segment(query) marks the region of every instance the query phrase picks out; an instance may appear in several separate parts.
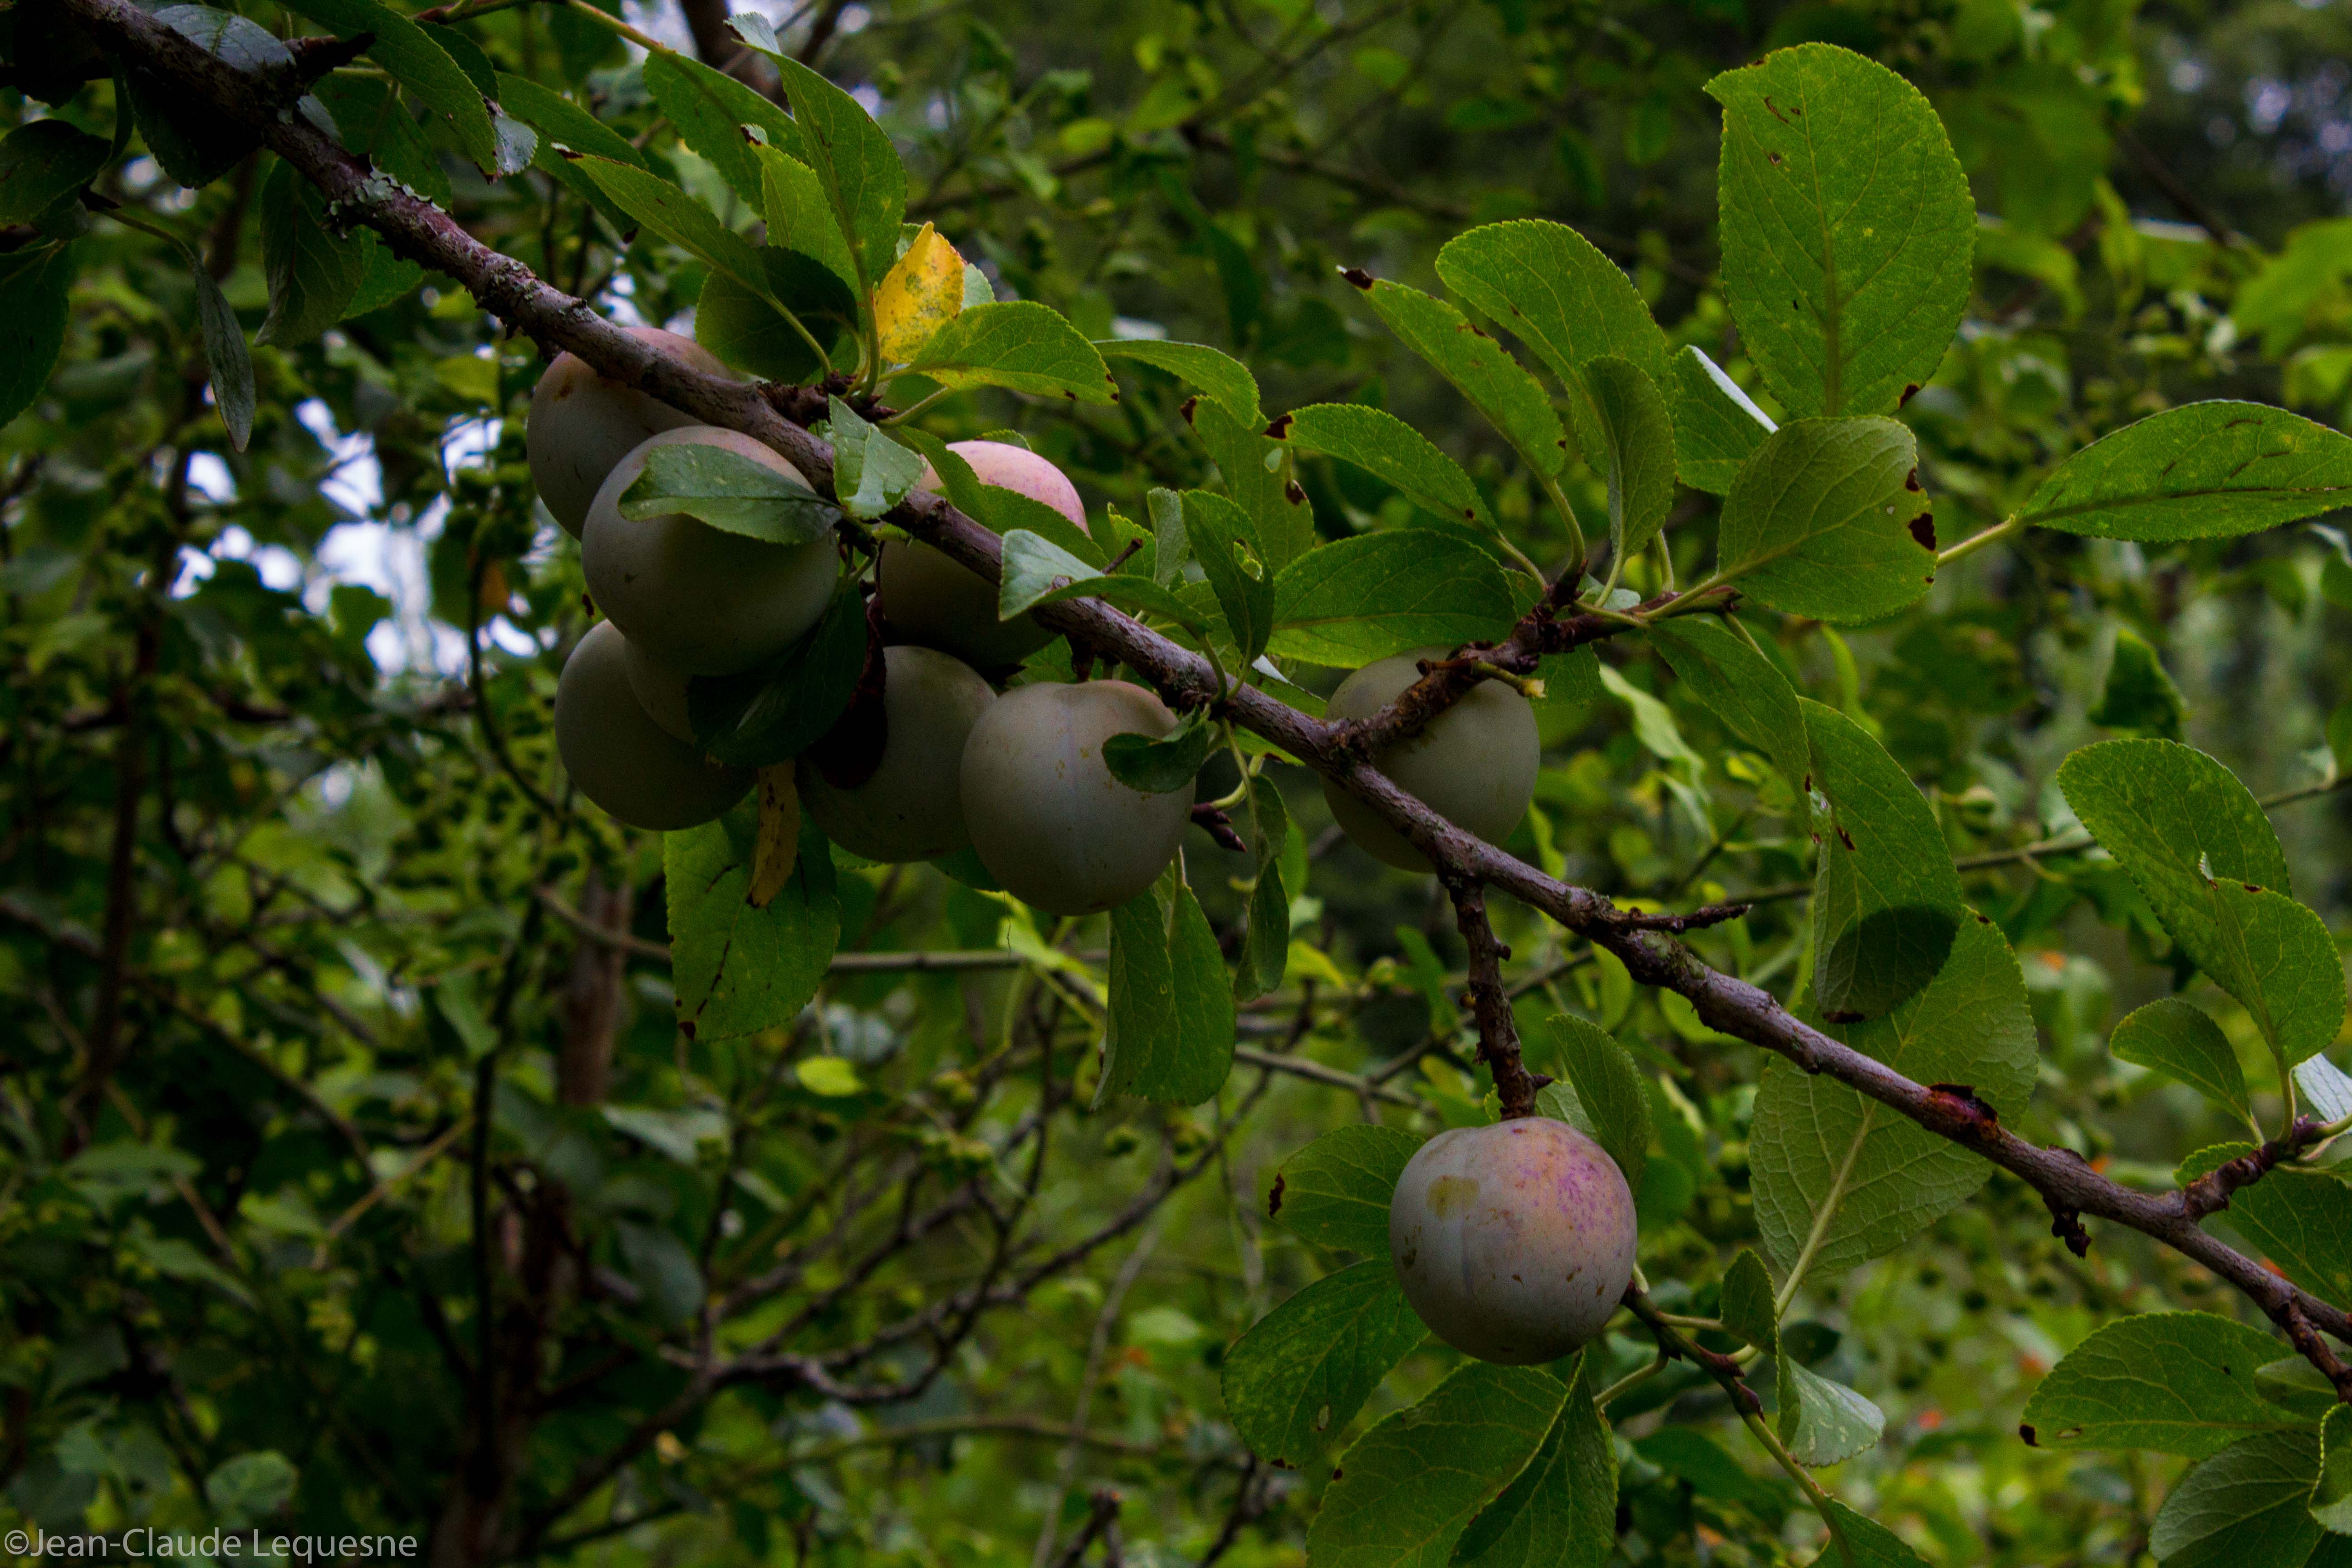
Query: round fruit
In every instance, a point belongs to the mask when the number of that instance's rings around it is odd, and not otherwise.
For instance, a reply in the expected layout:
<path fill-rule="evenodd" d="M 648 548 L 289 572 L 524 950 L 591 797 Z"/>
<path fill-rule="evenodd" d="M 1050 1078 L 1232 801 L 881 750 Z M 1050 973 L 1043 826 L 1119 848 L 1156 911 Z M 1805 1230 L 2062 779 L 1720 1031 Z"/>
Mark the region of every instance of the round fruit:
<path fill-rule="evenodd" d="M 970 731 L 996 699 L 992 689 L 971 668 L 944 654 L 910 645 L 886 648 L 884 703 L 887 736 L 878 768 L 865 783 L 846 789 L 832 785 L 804 756 L 796 769 L 801 804 L 828 838 L 866 859 L 888 862 L 934 859 L 961 850 L 972 842 L 961 800 L 961 766 Z"/>
<path fill-rule="evenodd" d="M 1501 681 L 1480 682 L 1412 739 L 1381 752 L 1373 763 L 1400 787 L 1457 826 L 1486 842 L 1500 843 L 1517 827 L 1530 804 L 1541 758 L 1537 720 L 1528 700 Z M 1445 657 L 1442 649 L 1425 649 L 1377 661 L 1354 672 L 1337 689 L 1326 707 L 1330 720 L 1368 720 L 1418 680 L 1417 660 Z M 1412 871 L 1433 870 L 1427 859 L 1368 805 L 1327 780 L 1323 790 L 1336 821 L 1360 847 L 1388 865 Z"/>
<path fill-rule="evenodd" d="M 982 670 L 1013 667 L 1056 635 L 1024 614 L 1008 621 L 999 619 L 997 587 L 929 544 L 893 540 L 883 544 L 877 581 L 887 618 L 896 632 L 908 640 L 947 651 Z M 1069 479 L 1053 463 L 1017 445 L 988 441 L 952 443 L 949 449 L 967 461 L 982 484 L 1012 490 L 1053 508 L 1083 530 L 1086 520 L 1082 501 Z M 936 491 L 940 487 L 936 472 L 928 468 L 918 488 Z"/>
<path fill-rule="evenodd" d="M 801 482 L 803 477 L 788 461 L 752 437 L 711 426 L 691 426 L 654 435 L 631 451 L 614 468 L 594 499 L 583 535 L 582 560 L 587 584 L 595 603 L 651 660 L 692 676 L 739 672 L 783 649 L 816 624 L 832 595 L 839 569 L 831 536 L 803 545 L 782 545 L 719 530 L 682 513 L 631 521 L 618 511 L 621 498 L 642 472 L 649 451 L 686 441 L 721 447 Z"/>
<path fill-rule="evenodd" d="M 1132 732 L 1161 739 L 1175 728 L 1176 719 L 1152 693 L 1125 682 L 1099 680 L 1077 684 L 1037 684 L 1013 689 L 992 704 L 971 729 L 961 765 L 961 798 L 974 848 L 992 876 L 1022 901 L 1051 913 L 1075 915 L 1106 910 L 1145 891 L 1174 858 L 1190 816 L 1192 790 L 1145 795 L 1116 779 L 1103 758 L 1103 744 L 1112 735 Z"/>
<path fill-rule="evenodd" d="M 695 739 L 688 710 L 688 687 L 691 677 L 685 672 L 651 659 L 640 647 L 623 637 L 624 663 L 630 687 L 641 707 L 656 724 L 678 740 L 692 742 Z"/>
<path fill-rule="evenodd" d="M 659 727 L 637 703 L 625 667 L 625 638 L 617 627 L 607 620 L 593 626 L 575 647 L 562 671 L 555 703 L 554 721 L 558 750 L 574 784 L 587 797 L 620 821 L 643 829 L 672 830 L 693 826 L 720 816 L 746 794 L 754 781 L 751 770 L 716 764 Z"/>
<path fill-rule="evenodd" d="M 529 468 L 541 500 L 566 531 L 580 537 L 593 500 L 614 466 L 650 435 L 698 424 L 697 418 L 622 383 L 604 378 L 576 356 L 565 352 L 551 362 L 534 388 L 525 433 Z M 705 374 L 732 377 L 732 372 L 694 340 L 658 328 L 641 326 L 627 329 L 630 335 Z"/>
<path fill-rule="evenodd" d="M 1549 1363 L 1598 1337 L 1631 1280 L 1637 1246 L 1633 1197 L 1619 1167 L 1597 1143 L 1566 1122 L 1532 1116 L 1437 1133 L 1414 1154 L 1398 1181 L 1391 1208 L 1390 1240 L 1398 1282 L 1418 1315 L 1445 1342 L 1482 1361 L 1514 1365 Z"/>

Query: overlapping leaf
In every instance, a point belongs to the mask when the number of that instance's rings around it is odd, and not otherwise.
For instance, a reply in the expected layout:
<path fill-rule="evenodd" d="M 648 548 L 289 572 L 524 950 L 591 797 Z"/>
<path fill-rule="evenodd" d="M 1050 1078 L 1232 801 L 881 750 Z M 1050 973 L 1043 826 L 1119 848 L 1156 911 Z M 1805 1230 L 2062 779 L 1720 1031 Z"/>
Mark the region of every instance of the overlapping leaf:
<path fill-rule="evenodd" d="M 1387 1373 L 1427 1337 L 1427 1330 L 1405 1300 L 1384 1255 L 1332 1273 L 1300 1290 L 1255 1323 L 1227 1352 L 1221 1373 L 1226 1410 L 1244 1445 L 1267 1462 L 1297 1468 L 1338 1438 Z"/>
<path fill-rule="evenodd" d="M 839 919 L 829 847 L 814 828 L 804 831 L 793 874 L 783 889 L 761 909 L 749 901 L 759 826 L 757 807 L 747 802 L 713 823 L 664 837 L 664 862 L 677 1022 L 697 1041 L 724 1040 L 789 1026 L 814 995 L 830 962 L 838 937 Z"/>
<path fill-rule="evenodd" d="M 1770 434 L 1738 474 L 1724 502 L 1718 542 L 1721 575 L 1738 580 L 1745 591 L 1774 609 L 1843 624 L 1874 619 L 1918 600 L 1934 582 L 1937 562 L 1931 511 L 1916 479 L 1916 442 L 1908 428 L 1888 418 L 1795 420 Z"/>
<path fill-rule="evenodd" d="M 2155 1312 L 2133 1315 L 2105 1326 L 2067 1354 L 2033 1391 L 2022 1415 L 2032 1442 L 2050 1448 L 2152 1449 L 2200 1459 L 2250 1435 L 2302 1428 L 2309 1423 L 2265 1396 L 2254 1374 L 2282 1349 L 2276 1338 L 2231 1320 L 2200 1312 Z"/>

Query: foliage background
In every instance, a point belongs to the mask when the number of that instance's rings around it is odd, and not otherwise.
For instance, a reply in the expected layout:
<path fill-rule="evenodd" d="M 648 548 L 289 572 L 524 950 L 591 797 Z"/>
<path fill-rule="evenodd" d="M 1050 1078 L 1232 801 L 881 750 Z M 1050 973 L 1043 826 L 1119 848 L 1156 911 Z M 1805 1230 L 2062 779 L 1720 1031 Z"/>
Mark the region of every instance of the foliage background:
<path fill-rule="evenodd" d="M 910 1176 L 1008 1196 L 1028 1179 L 1031 1080 L 1063 1083 L 1034 1196 L 1035 1258 L 1103 1242 L 986 1316 L 918 1398 L 855 1406 L 796 1391 L 735 1390 L 649 1441 L 551 1531 L 617 1563 L 1027 1563 L 1045 1514 L 1087 1518 L 1090 1492 L 1115 1486 L 1128 1562 L 1299 1562 L 1323 1477 L 1255 1466 L 1224 1424 L 1217 1369 L 1247 1324 L 1330 1263 L 1265 1220 L 1272 1165 L 1323 1129 L 1366 1115 L 1474 1120 L 1483 1087 L 1462 1072 L 1451 916 L 1428 885 L 1381 870 L 1325 832 L 1328 814 L 1303 777 L 1285 778 L 1299 826 L 1292 986 L 1245 1016 L 1245 1042 L 1305 1020 L 1304 1053 L 1339 1085 L 1246 1069 L 1213 1105 L 1181 1113 L 1086 1103 L 1090 1037 L 1040 978 L 839 976 L 793 1038 L 697 1048 L 675 1036 L 665 963 L 603 960 L 563 921 L 585 909 L 664 934 L 656 841 L 540 808 L 520 786 L 558 789 L 547 701 L 581 626 L 577 554 L 533 529 L 518 416 L 538 366 L 457 292 L 425 287 L 296 350 L 258 349 L 259 412 L 248 450 L 232 453 L 206 407 L 184 262 L 148 236 L 100 221 L 78 243 L 67 361 L 41 402 L 0 433 L 0 1510 L 56 1527 L 280 1516 L 304 1524 L 446 1531 L 482 1410 L 469 1369 L 479 1270 L 510 1304 L 559 1298 L 544 1383 L 566 1394 L 501 1439 L 509 1499 L 540 1507 L 672 1395 L 657 1345 L 705 1289 L 778 1267 L 772 1322 L 806 1311 L 806 1342 L 853 1345 L 967 1284 L 992 1245 L 975 1207 L 896 1244 Z M 1337 269 L 1357 266 L 1428 287 L 1435 245 L 1469 223 L 1524 214 L 1572 223 L 1625 264 L 1675 338 L 1746 374 L 1713 283 L 1717 70 L 1808 37 L 1874 54 L 1920 85 L 1950 127 L 1984 214 L 1978 299 L 1937 378 L 1907 416 L 1946 527 L 2000 519 L 2049 462 L 2140 413 L 2197 396 L 2282 401 L 2339 426 L 2352 396 L 2352 19 L 2341 6 L 2293 4 L 825 4 L 777 14 L 898 140 L 914 177 L 911 203 L 1012 292 L 1068 313 L 1090 336 L 1162 331 L 1247 358 L 1272 410 L 1319 399 L 1385 404 L 1468 462 L 1548 563 L 1559 553 L 1489 433 L 1368 323 Z M 2334 780 L 2352 562 L 2323 529 L 2148 552 L 2044 533 L 1948 570 L 1922 607 L 1844 637 L 1784 625 L 1777 648 L 1808 694 L 1876 729 L 1929 793 L 1956 854 L 2027 844 L 2063 827 L 2058 760 L 2102 733 L 2181 729 L 2263 794 Z M 2025 1394 L 2095 1324 L 2160 1303 L 2238 1309 L 2169 1255 L 2104 1231 L 2085 1262 L 2050 1241 L 2032 1193 L 2000 1179 L 1926 1237 L 1807 1295 L 1824 1368 L 1884 1406 L 1886 1439 L 1832 1474 L 1840 1495 L 1909 1539 L 1931 1563 L 2132 1563 L 2179 1461 L 2028 1448 L 2014 1431 Z M 2042 1084 L 2030 1134 L 2162 1187 L 2180 1156 L 2231 1130 L 2187 1093 L 2115 1062 L 2107 1026 L 2177 981 L 2159 931 L 2095 861 L 2011 863 L 1970 879 L 2024 959 L 2042 1031 Z M 1770 792 L 1698 709 L 1674 708 L 1726 842 L 1694 825 L 1667 780 L 1689 768 L 1622 698 L 1581 691 L 1547 706 L 1549 765 L 1520 850 L 1627 898 L 1769 889 L 1805 862 Z M 1701 1306 L 1731 1249 L 1755 1233 L 1745 1188 L 1755 1056 L 1516 918 L 1517 975 L 1547 974 L 1521 1001 L 1532 1043 L 1550 1012 L 1577 1011 L 1615 1028 L 1664 1079 L 1683 1180 L 1645 1205 L 1644 1269 Z M 1791 1491 L 1740 1453 L 1720 1397 L 1662 1380 L 1618 1412 L 1628 1561 L 1765 1563 L 1810 1559 L 1820 1533 Z M 657 243 L 614 248 L 566 189 L 439 159 L 467 226 L 625 316 L 670 322 L 693 309 L 699 269 Z M 942 405 L 929 426 L 951 437 L 1015 427 L 1074 474 L 1090 503 L 1141 516 L 1143 490 L 1207 471 L 1177 393 L 1148 377 L 1117 410 L 1074 413 L 982 397 Z M 467 26 L 499 68 L 553 81 L 589 69 L 601 116 L 667 154 L 681 180 L 723 199 L 647 101 L 631 51 L 564 12 L 507 11 Z M 252 167 L 192 199 L 136 161 L 110 188 L 197 244 L 249 330 L 267 306 Z M 988 947 L 1002 910 L 939 879 L 846 873 L 845 948 Z M 2347 895 L 2341 802 L 2322 795 L 2275 816 L 2303 897 L 2342 926 Z M 1750 975 L 1783 975 L 1801 935 L 1792 902 L 1766 906 L 1709 950 Z M 1396 520 L 1402 499 L 1337 468 L 1303 473 L 1328 534 Z M 2126 631 L 2161 653 L 2181 716 L 2109 686 Z M 602 1112 L 560 1103 L 568 1047 L 611 1031 Z M 1443 1047 L 1389 1081 L 1413 1107 L 1361 1099 L 1344 1084 L 1433 1037 Z M 1367 1415 L 1417 1397 L 1452 1363 L 1425 1349 Z M 113 129 L 112 89 L 94 81 L 58 111 L 101 136 Z M 1222 930 L 1239 902 L 1197 837 L 1192 876 Z M 629 16 L 681 47 L 711 34 L 709 12 Z M 1678 558 L 1709 553 L 1711 509 L 1685 507 Z M 84 1096 L 88 1054 L 111 1042 L 121 1066 L 99 1098 Z M 1623 664 L 1633 689 L 1667 689 L 1645 659 Z M 751 1178 L 722 1197 L 719 1173 L 739 1157 Z M 866 1370 L 917 1369 L 895 1344 Z"/>

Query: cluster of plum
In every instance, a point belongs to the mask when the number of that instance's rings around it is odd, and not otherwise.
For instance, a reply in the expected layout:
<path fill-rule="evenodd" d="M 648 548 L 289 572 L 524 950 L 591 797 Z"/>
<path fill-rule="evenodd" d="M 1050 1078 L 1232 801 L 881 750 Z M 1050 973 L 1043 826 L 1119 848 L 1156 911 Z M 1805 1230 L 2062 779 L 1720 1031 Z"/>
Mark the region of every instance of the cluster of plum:
<path fill-rule="evenodd" d="M 1051 913 L 1099 912 L 1142 892 L 1172 859 L 1190 816 L 1190 793 L 1142 794 L 1113 776 L 1102 747 L 1116 733 L 1165 737 L 1177 720 L 1152 692 L 1117 679 L 992 687 L 1054 636 L 1028 616 L 999 619 L 994 586 L 926 543 L 894 539 L 881 548 L 876 585 L 891 644 L 884 652 L 885 751 L 871 777 L 844 788 L 803 757 L 795 773 L 803 807 L 832 841 L 873 861 L 934 859 L 971 847 L 1003 887 Z M 687 514 L 626 519 L 619 505 L 656 447 L 683 441 L 718 446 L 804 484 L 790 462 L 758 441 L 692 417 L 562 354 L 534 390 L 526 437 L 531 473 L 548 511 L 579 540 L 589 594 L 603 616 L 568 658 L 554 714 L 559 750 L 576 786 L 612 816 L 631 826 L 668 831 L 718 817 L 751 789 L 751 771 L 712 762 L 696 742 L 687 698 L 690 679 L 739 673 L 771 659 L 815 626 L 836 586 L 842 556 L 832 538 L 786 546 L 715 529 Z M 1530 801 L 1540 752 L 1533 710 L 1516 689 L 1488 682 L 1381 761 L 1398 784 L 1470 833 L 1498 842 L 1517 826 Z M 1070 480 L 1051 463 L 1017 445 L 976 440 L 953 446 L 982 483 L 1019 491 L 1085 526 L 1084 505 Z M 1419 653 L 1385 658 L 1350 674 L 1328 700 L 1333 718 L 1368 718 L 1413 683 Z M 1352 839 L 1386 864 L 1426 872 L 1426 859 L 1367 806 L 1327 784 L 1333 815 Z M 642 326 L 633 333 L 702 372 L 729 371 L 692 339 Z"/>
<path fill-rule="evenodd" d="M 1191 813 L 1191 790 L 1147 795 L 1113 776 L 1103 752 L 1114 734 L 1168 735 L 1177 720 L 1150 690 L 1113 679 L 993 687 L 1054 635 L 1027 616 L 1001 620 L 993 586 L 926 543 L 893 539 L 880 548 L 876 587 L 890 643 L 883 651 L 884 748 L 871 776 L 843 786 L 803 756 L 794 770 L 802 807 L 834 843 L 876 862 L 938 859 L 969 847 L 1008 891 L 1049 913 L 1103 911 L 1144 891 L 1174 857 Z M 625 518 L 619 505 L 656 447 L 680 442 L 716 446 L 805 484 L 792 464 L 760 442 L 692 418 L 562 354 L 535 388 L 527 432 L 530 469 L 547 510 L 579 541 L 591 598 L 604 616 L 577 644 L 562 674 L 554 716 L 560 754 L 579 790 L 620 821 L 647 829 L 681 829 L 719 816 L 752 786 L 752 771 L 715 763 L 696 742 L 687 698 L 690 679 L 739 673 L 772 659 L 815 626 L 838 586 L 844 555 L 832 537 L 788 546 L 718 530 L 688 515 Z M 1553 1360 L 1593 1337 L 1614 1309 L 1633 1266 L 1633 1204 L 1622 1173 L 1599 1146 L 1563 1122 L 1531 1117 L 1442 1133 L 1419 1151 L 1401 1179 L 1391 1210 L 1391 1250 L 1400 1281 L 1419 1313 L 1455 1347 L 1486 1360 L 1519 1363 Z M 1486 681 L 1379 763 L 1400 786 L 1472 835 L 1499 842 L 1517 826 L 1531 799 L 1540 755 L 1537 721 L 1528 700 L 1510 686 Z M 1085 526 L 1081 498 L 1059 468 L 1019 446 L 972 440 L 953 447 L 982 483 L 1019 491 Z M 1404 654 L 1355 670 L 1328 699 L 1334 719 L 1369 719 L 1414 683 L 1423 654 Z M 1390 866 L 1428 872 L 1425 858 L 1365 805 L 1326 784 L 1333 816 L 1358 845 Z M 727 369 L 691 339 L 642 327 L 639 337 L 709 374 Z"/>

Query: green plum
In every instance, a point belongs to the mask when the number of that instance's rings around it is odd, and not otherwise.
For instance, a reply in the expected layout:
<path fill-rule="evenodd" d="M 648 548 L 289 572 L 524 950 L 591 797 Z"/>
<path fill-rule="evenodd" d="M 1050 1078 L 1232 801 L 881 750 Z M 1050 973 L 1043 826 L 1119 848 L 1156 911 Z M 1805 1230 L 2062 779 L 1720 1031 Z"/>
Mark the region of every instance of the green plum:
<path fill-rule="evenodd" d="M 583 636 L 564 665 L 555 701 L 554 726 L 559 752 L 572 779 L 583 795 L 625 825 L 653 830 L 674 830 L 696 826 L 722 815 L 749 791 L 755 777 L 750 769 L 718 765 L 658 726 L 638 702 L 626 672 L 623 633 L 611 622 L 603 620 Z"/>
<path fill-rule="evenodd" d="M 690 676 L 738 673 L 781 651 L 817 623 L 835 586 L 839 562 L 832 534 L 808 543 L 787 546 L 716 529 L 685 513 L 635 520 L 620 515 L 620 499 L 642 472 L 650 450 L 688 441 L 724 448 L 803 483 L 802 475 L 785 458 L 750 437 L 717 427 L 692 426 L 656 434 L 628 453 L 609 474 L 590 509 L 581 544 L 584 575 L 594 602 L 651 660 Z"/>
<path fill-rule="evenodd" d="M 1382 751 L 1373 761 L 1395 784 L 1450 822 L 1477 837 L 1497 845 L 1510 835 L 1528 811 L 1540 763 L 1540 741 L 1532 705 L 1517 690 L 1497 680 L 1481 681 L 1412 739 Z M 1445 657 L 1444 649 L 1424 649 L 1380 660 L 1356 671 L 1341 683 L 1326 706 L 1328 719 L 1364 720 L 1379 711 L 1419 679 L 1417 661 Z M 1334 817 L 1350 839 L 1377 859 L 1407 871 L 1433 871 L 1426 858 L 1369 806 L 1328 780 L 1322 785 Z"/>
<path fill-rule="evenodd" d="M 562 526 L 575 538 L 581 536 L 590 507 L 604 480 L 619 461 L 650 435 L 698 424 L 693 416 L 630 386 L 603 377 L 573 354 L 563 353 L 550 363 L 534 388 L 525 433 L 529 468 L 541 500 Z M 734 373 L 694 340 L 653 326 L 627 328 L 631 336 L 705 374 L 733 378 Z"/>
<path fill-rule="evenodd" d="M 934 859 L 961 850 L 971 843 L 961 796 L 961 768 L 968 736 L 997 698 L 990 684 L 961 661 L 929 648 L 900 644 L 885 649 L 884 711 L 887 735 L 879 765 L 866 782 L 845 789 L 830 784 L 805 755 L 796 768 L 800 801 L 812 820 L 835 843 L 867 859 L 888 862 Z"/>
<path fill-rule="evenodd" d="M 1175 728 L 1176 719 L 1153 693 L 1123 681 L 1097 680 L 1076 684 L 1042 683 L 1014 688 L 991 705 L 971 730 L 961 763 L 962 805 L 977 855 L 995 879 L 1022 901 L 1051 913 L 1075 915 L 1106 910 L 1146 890 L 1174 858 L 1191 816 L 1192 789 L 1147 795 L 1117 780 L 1103 757 L 1104 742 L 1121 732 L 1162 739 Z"/>

